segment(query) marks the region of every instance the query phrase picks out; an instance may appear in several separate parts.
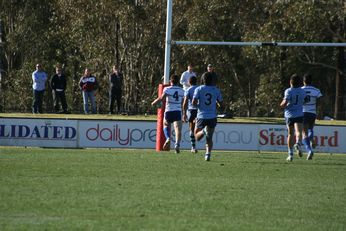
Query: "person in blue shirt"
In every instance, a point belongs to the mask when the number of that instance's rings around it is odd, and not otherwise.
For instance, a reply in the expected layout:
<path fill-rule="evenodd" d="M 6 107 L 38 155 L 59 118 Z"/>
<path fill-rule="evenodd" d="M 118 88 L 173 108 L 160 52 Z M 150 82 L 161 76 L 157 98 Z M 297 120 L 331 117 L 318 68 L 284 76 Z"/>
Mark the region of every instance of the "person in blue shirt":
<path fill-rule="evenodd" d="M 46 71 L 45 73 L 43 70 L 41 64 L 36 64 L 36 70 L 32 73 L 33 87 L 33 99 L 32 110 L 33 114 L 42 113 L 43 113 L 42 106 L 43 102 L 43 98 L 46 85 L 47 77 Z"/>
<path fill-rule="evenodd" d="M 293 161 L 293 147 L 300 158 L 302 156 L 302 152 L 300 147 L 302 143 L 302 126 L 304 116 L 303 109 L 303 105 L 305 101 L 306 93 L 301 87 L 302 81 L 300 76 L 296 74 L 293 74 L 290 79 L 290 88 L 286 89 L 284 93 L 284 97 L 281 103 L 280 102 L 280 107 L 284 109 L 284 114 L 288 131 L 287 143 L 288 147 L 288 154 L 287 161 Z M 294 135 L 296 143 L 294 145 Z"/>
<path fill-rule="evenodd" d="M 189 124 L 191 146 L 191 152 L 193 153 L 197 153 L 194 131 L 195 129 L 195 125 L 197 114 L 197 110 L 198 112 L 197 106 L 193 105 L 192 102 L 193 97 L 195 89 L 198 87 L 197 84 L 197 78 L 196 76 L 192 76 L 191 78 L 190 76 L 189 83 L 190 87 L 185 91 L 183 105 L 183 121 L 188 122 Z"/>
<path fill-rule="evenodd" d="M 202 80 L 204 85 L 197 87 L 194 92 L 192 103 L 194 105 L 198 108 L 196 124 L 195 133 L 196 140 L 199 141 L 205 136 L 206 138 L 206 147 L 205 160 L 210 162 L 212 147 L 213 149 L 213 142 L 212 138 L 215 128 L 217 124 L 217 106 L 222 107 L 222 103 L 223 99 L 220 91 L 215 85 L 213 78 L 213 74 L 209 72 L 205 72 L 202 76 Z"/>

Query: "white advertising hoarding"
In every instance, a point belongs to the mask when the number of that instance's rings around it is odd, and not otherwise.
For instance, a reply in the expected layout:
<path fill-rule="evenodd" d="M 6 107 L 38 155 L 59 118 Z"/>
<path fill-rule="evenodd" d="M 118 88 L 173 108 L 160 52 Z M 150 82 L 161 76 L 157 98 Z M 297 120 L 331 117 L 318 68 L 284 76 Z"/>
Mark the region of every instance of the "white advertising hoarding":
<path fill-rule="evenodd" d="M 152 121 L 100 121 L 94 120 L 96 121 L 87 120 L 89 121 L 79 121 L 79 145 L 82 147 L 93 147 L 126 148 L 151 148 L 155 147 L 156 139 L 156 122 Z"/>
<path fill-rule="evenodd" d="M 155 148 L 156 142 L 156 121 L 122 121 L 100 120 L 70 120 L 48 119 L 18 119 L 2 118 L 0 121 L 0 146 L 22 146 L 84 148 L 90 147 L 109 148 Z M 272 151 L 287 151 L 287 130 L 285 125 L 269 124 L 250 124 L 228 123 L 218 123 L 213 137 L 214 145 L 214 149 L 223 150 L 249 150 Z M 315 134 L 314 140 L 317 145 L 315 150 L 320 152 L 341 153 L 346 153 L 346 142 L 344 142 L 346 135 L 346 126 L 316 126 L 314 130 Z M 181 149 L 190 149 L 190 136 L 187 123 L 183 125 Z M 205 139 L 197 143 L 197 149 L 204 149 L 205 145 Z M 172 134 L 174 144 L 174 132 L 172 127 L 173 136 Z"/>
<path fill-rule="evenodd" d="M 315 126 L 314 131 L 314 141 L 316 145 L 315 151 L 334 153 L 346 153 L 346 144 L 345 140 L 346 134 L 346 127 L 336 126 Z M 280 151 L 287 151 L 287 128 L 283 125 L 259 125 L 259 131 L 258 135 L 259 139 L 259 150 Z"/>
<path fill-rule="evenodd" d="M 48 147 L 67 147 L 72 148 L 77 146 L 78 133 L 77 122 L 76 120 L 67 120 L 45 119 L 0 119 L 0 145 L 5 146 L 25 146 Z"/>

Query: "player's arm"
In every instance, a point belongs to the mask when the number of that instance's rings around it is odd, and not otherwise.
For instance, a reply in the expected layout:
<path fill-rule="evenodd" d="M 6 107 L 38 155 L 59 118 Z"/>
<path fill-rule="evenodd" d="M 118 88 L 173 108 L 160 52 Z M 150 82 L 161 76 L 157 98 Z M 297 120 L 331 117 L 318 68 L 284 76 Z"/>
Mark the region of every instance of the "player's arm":
<path fill-rule="evenodd" d="M 217 101 L 217 105 L 220 110 L 220 111 L 224 111 L 224 105 L 223 101 Z"/>
<path fill-rule="evenodd" d="M 183 100 L 183 106 L 182 104 L 183 114 L 183 121 L 186 121 L 187 117 L 187 113 L 186 115 L 188 104 L 188 98 L 186 95 Z"/>
<path fill-rule="evenodd" d="M 288 101 L 285 99 L 284 98 L 280 104 L 280 107 L 283 108 L 284 108 L 288 105 Z"/>
<path fill-rule="evenodd" d="M 159 97 L 154 100 L 151 104 L 153 106 L 157 105 L 157 104 L 161 103 L 165 100 L 166 96 L 166 93 L 163 93 L 162 96 Z"/>
<path fill-rule="evenodd" d="M 192 103 L 194 106 L 198 106 L 198 99 L 197 98 L 193 98 Z"/>

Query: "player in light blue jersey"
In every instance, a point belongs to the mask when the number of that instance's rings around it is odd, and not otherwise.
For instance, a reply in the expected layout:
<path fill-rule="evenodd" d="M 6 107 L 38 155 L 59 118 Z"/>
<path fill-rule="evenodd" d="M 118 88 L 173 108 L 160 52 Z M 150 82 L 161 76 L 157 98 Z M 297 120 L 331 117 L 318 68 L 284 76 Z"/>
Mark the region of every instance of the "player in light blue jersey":
<path fill-rule="evenodd" d="M 180 153 L 181 130 L 182 128 L 182 103 L 184 95 L 184 90 L 178 86 L 179 82 L 179 76 L 173 74 L 170 79 L 170 85 L 172 86 L 167 87 L 163 90 L 163 94 L 152 102 L 152 107 L 160 103 L 165 100 L 166 104 L 164 118 L 164 125 L 163 129 L 166 140 L 163 146 L 163 150 L 170 151 L 170 146 L 171 138 L 170 140 L 171 132 L 171 125 L 173 122 L 174 126 L 176 139 L 175 144 L 175 152 Z"/>
<path fill-rule="evenodd" d="M 303 107 L 304 118 L 303 123 L 303 142 L 308 152 L 307 160 L 312 160 L 313 156 L 313 152 L 311 147 L 315 147 L 313 140 L 314 136 L 313 128 L 314 128 L 316 117 L 317 112 L 316 108 L 318 97 L 319 99 L 322 95 L 319 89 L 316 88 L 311 85 L 312 81 L 312 76 L 309 74 L 305 74 L 303 79 L 304 85 L 302 88 L 305 91 L 306 95 L 306 99 L 304 104 Z"/>
<path fill-rule="evenodd" d="M 300 88 L 301 84 L 301 78 L 297 74 L 293 74 L 290 79 L 290 85 L 291 87 L 285 90 L 284 97 L 280 105 L 280 107 L 285 109 L 284 115 L 285 113 L 286 124 L 288 131 L 287 143 L 288 147 L 288 156 L 287 160 L 292 162 L 293 158 L 293 147 L 298 155 L 302 158 L 302 153 L 300 148 L 302 141 L 302 134 L 303 112 L 303 106 L 305 99 L 306 94 L 304 90 Z M 294 145 L 294 134 L 296 138 L 296 142 Z"/>
<path fill-rule="evenodd" d="M 191 147 L 191 152 L 193 153 L 197 153 L 194 131 L 195 129 L 195 125 L 197 114 L 197 106 L 193 105 L 192 102 L 193 97 L 195 89 L 198 87 L 197 84 L 197 78 L 196 76 L 192 76 L 189 80 L 190 87 L 185 91 L 183 105 L 183 121 L 188 122 L 189 124 Z"/>
<path fill-rule="evenodd" d="M 222 96 L 220 90 L 214 85 L 212 73 L 207 72 L 202 75 L 202 81 L 204 81 L 204 85 L 197 87 L 195 90 L 192 103 L 198 107 L 197 119 L 196 123 L 195 134 L 197 141 L 201 140 L 206 135 L 206 147 L 205 160 L 210 162 L 212 147 L 213 149 L 213 142 L 212 138 L 215 128 L 217 124 L 217 105 L 222 106 Z"/>

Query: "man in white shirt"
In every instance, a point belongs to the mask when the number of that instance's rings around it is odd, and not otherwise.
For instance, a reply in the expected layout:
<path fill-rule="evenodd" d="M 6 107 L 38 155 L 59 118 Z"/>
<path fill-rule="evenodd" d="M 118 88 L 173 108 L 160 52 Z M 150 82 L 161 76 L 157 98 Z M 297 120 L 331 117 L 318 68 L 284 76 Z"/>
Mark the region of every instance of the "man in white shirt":
<path fill-rule="evenodd" d="M 197 76 L 195 72 L 193 72 L 193 68 L 192 64 L 189 64 L 186 71 L 182 73 L 180 80 L 180 84 L 184 87 L 183 88 L 185 92 L 190 86 L 189 81 L 190 77 L 194 76 L 198 77 Z"/>

